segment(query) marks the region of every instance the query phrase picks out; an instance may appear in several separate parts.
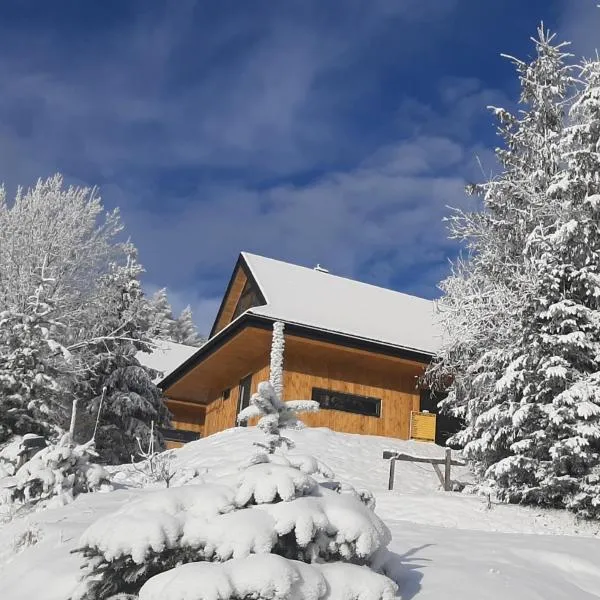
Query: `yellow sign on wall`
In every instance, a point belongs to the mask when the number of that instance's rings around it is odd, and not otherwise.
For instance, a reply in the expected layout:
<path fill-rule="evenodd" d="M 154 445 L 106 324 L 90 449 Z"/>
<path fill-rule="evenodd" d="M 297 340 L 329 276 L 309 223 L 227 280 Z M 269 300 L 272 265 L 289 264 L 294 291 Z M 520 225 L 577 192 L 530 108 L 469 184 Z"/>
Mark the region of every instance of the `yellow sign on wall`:
<path fill-rule="evenodd" d="M 410 432 L 410 438 L 419 441 L 435 442 L 436 428 L 436 414 L 425 412 L 411 411 Z"/>

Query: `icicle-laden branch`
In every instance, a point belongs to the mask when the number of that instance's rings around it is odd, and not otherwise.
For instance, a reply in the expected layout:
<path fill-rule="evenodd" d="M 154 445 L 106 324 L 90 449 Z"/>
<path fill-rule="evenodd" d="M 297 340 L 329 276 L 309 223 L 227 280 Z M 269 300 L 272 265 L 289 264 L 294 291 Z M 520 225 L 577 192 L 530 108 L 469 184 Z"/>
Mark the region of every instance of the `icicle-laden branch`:
<path fill-rule="evenodd" d="M 277 321 L 273 325 L 273 330 L 270 360 L 270 381 L 279 400 L 283 400 L 283 379 L 284 375 L 283 366 L 285 344 L 284 331 L 284 322 Z"/>

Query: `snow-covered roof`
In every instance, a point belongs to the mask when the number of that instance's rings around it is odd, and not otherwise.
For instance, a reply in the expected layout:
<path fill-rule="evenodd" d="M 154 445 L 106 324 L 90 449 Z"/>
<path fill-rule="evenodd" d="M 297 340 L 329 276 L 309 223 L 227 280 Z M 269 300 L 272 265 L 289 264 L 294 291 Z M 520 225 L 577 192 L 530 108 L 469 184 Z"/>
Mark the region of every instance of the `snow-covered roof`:
<path fill-rule="evenodd" d="M 436 319 L 434 302 L 429 300 L 334 275 L 324 271 L 295 265 L 244 252 L 242 256 L 266 300 L 266 305 L 250 308 L 247 312 L 254 314 L 372 341 L 431 354 L 436 354 L 441 344 L 441 330 Z"/>
<path fill-rule="evenodd" d="M 155 383 L 167 376 L 176 369 L 196 352 L 199 348 L 163 340 L 155 339 L 153 342 L 154 346 L 151 353 L 139 352 L 135 356 L 143 366 L 156 370 L 160 374 L 155 379 Z"/>

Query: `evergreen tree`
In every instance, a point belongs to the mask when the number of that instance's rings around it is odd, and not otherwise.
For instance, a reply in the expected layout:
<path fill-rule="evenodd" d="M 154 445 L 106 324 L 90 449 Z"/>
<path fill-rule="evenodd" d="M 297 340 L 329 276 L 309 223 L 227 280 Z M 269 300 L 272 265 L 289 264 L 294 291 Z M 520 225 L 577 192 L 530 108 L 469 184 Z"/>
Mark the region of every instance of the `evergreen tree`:
<path fill-rule="evenodd" d="M 110 463 L 128 462 L 138 449 L 137 438 L 146 443 L 150 434 L 152 421 L 154 425 L 155 447 L 164 448 L 162 437 L 157 428 L 168 424 L 168 412 L 162 400 L 161 393 L 152 381 L 152 373 L 140 364 L 136 357 L 137 351 L 150 351 L 150 340 L 145 332 L 148 330 L 149 311 L 141 290 L 139 277 L 143 269 L 138 262 L 135 248 L 129 243 L 124 246 L 125 265 L 112 264 L 109 273 L 103 277 L 101 283 L 104 300 L 101 313 L 93 319 L 98 324 L 97 343 L 86 345 L 87 363 L 92 365 L 92 376 L 86 384 L 92 398 L 86 407 L 88 416 L 86 437 L 90 432 L 90 425 L 99 418 L 96 436 L 96 448 L 103 460 Z"/>
<path fill-rule="evenodd" d="M 517 431 L 508 456 L 490 468 L 488 475 L 506 498 L 561 507 L 566 505 L 586 516 L 600 516 L 600 484 L 596 475 L 600 461 L 600 61 L 584 64 L 580 78 L 585 84 L 570 110 L 571 121 L 558 146 L 564 159 L 561 170 L 556 173 L 548 190 L 548 204 L 553 208 L 554 222 L 538 225 L 529 235 L 525 253 L 537 272 L 537 287 L 524 312 L 520 336 L 511 353 L 511 362 L 497 386 L 516 400 L 511 422 Z"/>
<path fill-rule="evenodd" d="M 175 320 L 173 317 L 172 309 L 168 299 L 166 288 L 161 288 L 152 297 L 149 302 L 150 314 L 149 336 L 154 339 L 171 340 L 171 333 L 175 324 Z"/>
<path fill-rule="evenodd" d="M 466 243 L 469 255 L 455 264 L 452 275 L 441 284 L 444 295 L 440 303 L 442 321 L 447 331 L 446 344 L 427 377 L 434 383 L 451 383 L 443 407 L 463 420 L 464 428 L 452 441 L 462 445 L 477 474 L 485 478 L 490 467 L 510 455 L 512 444 L 519 440 L 520 430 L 512 418 L 519 407 L 518 395 L 505 383 L 514 368 L 514 346 L 521 337 L 528 301 L 535 297 L 538 287 L 537 265 L 526 252 L 531 233 L 539 226 L 543 227 L 553 222 L 553 208 L 548 201 L 547 191 L 560 169 L 561 157 L 560 141 L 564 127 L 564 108 L 572 81 L 563 44 L 555 44 L 553 35 L 540 28 L 536 40 L 536 57 L 530 64 L 514 59 L 521 83 L 521 111 L 515 115 L 504 109 L 493 109 L 500 122 L 499 130 L 505 145 L 496 152 L 503 171 L 496 179 L 468 189 L 482 199 L 482 209 L 471 213 L 457 212 L 450 220 L 450 235 Z"/>
<path fill-rule="evenodd" d="M 188 305 L 182 312 L 180 316 L 176 320 L 171 331 L 171 340 L 175 342 L 191 346 L 201 346 L 205 341 L 199 334 L 192 315 L 191 307 Z"/>
<path fill-rule="evenodd" d="M 52 306 L 48 299 L 48 288 L 52 281 L 47 279 L 44 270 L 37 274 L 38 284 L 36 291 L 28 300 L 23 313 L 9 310 L 0 312 L 0 444 L 10 443 L 13 437 L 33 433 L 47 437 L 55 436 L 60 426 L 64 425 L 69 403 L 65 382 L 68 353 L 55 339 L 62 325 L 51 320 Z"/>

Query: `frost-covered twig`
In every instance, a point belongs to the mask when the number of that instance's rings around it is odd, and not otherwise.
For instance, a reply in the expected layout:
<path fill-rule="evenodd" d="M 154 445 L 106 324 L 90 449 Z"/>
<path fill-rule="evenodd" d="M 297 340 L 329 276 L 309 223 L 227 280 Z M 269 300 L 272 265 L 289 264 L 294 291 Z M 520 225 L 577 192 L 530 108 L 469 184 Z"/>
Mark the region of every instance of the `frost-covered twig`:
<path fill-rule="evenodd" d="M 170 453 L 164 452 L 156 452 L 155 448 L 154 429 L 154 423 L 152 420 L 149 437 L 148 446 L 144 451 L 139 436 L 136 440 L 139 449 L 138 454 L 143 460 L 136 463 L 133 455 L 131 459 L 132 468 L 139 473 L 142 474 L 147 481 L 153 483 L 164 482 L 168 489 L 171 482 L 177 473 L 171 461 L 172 457 Z"/>

